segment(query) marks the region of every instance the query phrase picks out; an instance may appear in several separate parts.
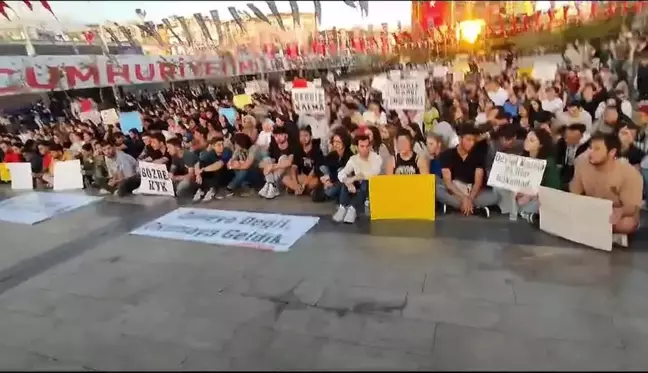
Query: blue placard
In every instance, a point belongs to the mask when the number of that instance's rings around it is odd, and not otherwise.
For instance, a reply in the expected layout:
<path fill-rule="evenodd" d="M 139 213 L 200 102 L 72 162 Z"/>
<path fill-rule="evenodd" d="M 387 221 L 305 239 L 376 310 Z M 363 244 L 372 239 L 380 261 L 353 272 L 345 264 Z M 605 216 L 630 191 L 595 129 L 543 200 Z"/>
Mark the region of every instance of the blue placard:
<path fill-rule="evenodd" d="M 233 127 L 235 126 L 236 109 L 232 108 L 225 108 L 221 107 L 219 110 L 219 114 L 222 115 L 228 119 L 230 125 Z"/>
<path fill-rule="evenodd" d="M 141 115 L 138 111 L 132 112 L 119 112 L 119 121 L 122 133 L 127 133 L 132 129 L 136 129 L 140 132 L 144 131 L 143 130 L 143 125 Z"/>

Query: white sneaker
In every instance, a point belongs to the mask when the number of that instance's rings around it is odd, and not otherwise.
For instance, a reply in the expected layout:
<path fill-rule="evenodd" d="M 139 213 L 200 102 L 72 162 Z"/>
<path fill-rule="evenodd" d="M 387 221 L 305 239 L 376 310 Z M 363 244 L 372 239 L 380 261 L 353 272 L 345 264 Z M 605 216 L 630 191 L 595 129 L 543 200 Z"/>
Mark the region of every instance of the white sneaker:
<path fill-rule="evenodd" d="M 198 202 L 202 200 L 204 194 L 203 194 L 202 190 L 198 190 L 195 194 L 193 198 L 193 202 Z"/>
<path fill-rule="evenodd" d="M 113 194 L 113 193 L 107 190 L 102 188 L 102 189 L 99 190 L 99 195 L 109 195 Z"/>
<path fill-rule="evenodd" d="M 343 221 L 345 216 L 347 212 L 347 208 L 343 206 L 339 205 L 338 209 L 332 218 L 334 222 L 335 222 L 339 223 Z"/>
<path fill-rule="evenodd" d="M 268 190 L 266 194 L 266 198 L 269 199 L 273 199 L 281 194 L 280 193 L 277 188 L 274 184 L 270 184 Z"/>
<path fill-rule="evenodd" d="M 343 222 L 348 224 L 352 224 L 355 222 L 357 215 L 356 209 L 352 206 L 349 206 L 343 220 Z"/>
<path fill-rule="evenodd" d="M 263 197 L 264 198 L 268 198 L 267 196 L 268 190 L 270 186 L 270 183 L 266 182 L 265 184 L 259 192 L 258 191 L 259 196 Z"/>
<path fill-rule="evenodd" d="M 627 235 L 623 234 L 613 234 L 613 243 L 618 245 L 622 247 L 628 247 L 628 239 Z"/>
<path fill-rule="evenodd" d="M 216 194 L 214 190 L 215 189 L 210 189 L 205 195 L 202 200 L 202 202 L 208 202 L 214 199 L 214 198 Z"/>
<path fill-rule="evenodd" d="M 141 194 L 139 190 L 139 188 L 138 188 L 132 191 L 133 196 L 134 195 L 138 195 Z"/>

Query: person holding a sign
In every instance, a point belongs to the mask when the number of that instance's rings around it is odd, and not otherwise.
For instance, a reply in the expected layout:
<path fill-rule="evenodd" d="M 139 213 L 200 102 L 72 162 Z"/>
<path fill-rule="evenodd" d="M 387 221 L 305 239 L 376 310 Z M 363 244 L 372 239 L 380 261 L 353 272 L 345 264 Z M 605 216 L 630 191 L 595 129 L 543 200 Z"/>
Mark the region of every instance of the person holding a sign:
<path fill-rule="evenodd" d="M 485 217 L 490 217 L 490 211 L 489 206 L 497 205 L 498 197 L 494 191 L 485 187 L 485 158 L 483 153 L 474 151 L 475 145 L 480 134 L 479 130 L 470 124 L 465 124 L 457 131 L 460 137 L 459 144 L 454 148 L 448 149 L 442 153 L 440 157 L 442 167 L 443 183 L 437 184 L 436 199 L 442 206 L 444 213 L 448 212 L 449 208 L 460 210 L 465 216 L 479 213 Z"/>
<path fill-rule="evenodd" d="M 536 159 L 542 159 L 546 160 L 546 165 L 542 177 L 541 186 L 548 187 L 554 189 L 560 189 L 561 185 L 560 177 L 554 156 L 554 147 L 552 135 L 542 129 L 534 129 L 529 132 L 524 142 L 524 151 L 521 156 Z M 532 224 L 539 223 L 538 214 L 539 208 L 537 195 L 517 193 L 515 199 L 517 203 L 517 210 L 520 216 Z"/>
<path fill-rule="evenodd" d="M 397 139 L 397 145 L 398 151 L 388 162 L 386 169 L 386 174 L 391 175 L 404 175 L 429 174 L 429 167 L 427 159 L 423 156 L 421 156 L 413 151 L 414 140 L 410 132 L 402 129 L 399 133 Z"/>
<path fill-rule="evenodd" d="M 626 161 L 615 159 L 620 148 L 620 142 L 617 136 L 610 134 L 597 134 L 592 137 L 590 150 L 587 159 L 583 158 L 576 161 L 574 177 L 570 184 L 570 191 L 576 194 L 611 200 L 613 204 L 613 211 L 610 221 L 613 227 L 613 232 L 618 235 L 614 239 L 623 246 L 627 246 L 627 235 L 635 232 L 639 226 L 639 215 L 643 189 L 643 181 L 639 172 Z"/>
<path fill-rule="evenodd" d="M 169 171 L 170 177 L 173 182 L 176 196 L 181 197 L 190 196 L 194 194 L 195 188 L 195 172 L 194 165 L 198 162 L 198 158 L 194 152 L 190 151 L 185 151 L 182 146 L 182 141 L 177 138 L 172 138 L 167 141 L 167 150 L 171 158 Z"/>

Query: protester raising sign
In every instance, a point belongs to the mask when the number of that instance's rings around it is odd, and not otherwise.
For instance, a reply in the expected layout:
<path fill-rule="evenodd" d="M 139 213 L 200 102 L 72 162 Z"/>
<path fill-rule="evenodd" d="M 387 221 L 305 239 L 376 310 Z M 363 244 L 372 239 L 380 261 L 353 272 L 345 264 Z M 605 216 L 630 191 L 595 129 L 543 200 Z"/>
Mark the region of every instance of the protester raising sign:
<path fill-rule="evenodd" d="M 292 98 L 295 112 L 298 114 L 325 114 L 326 101 L 325 96 L 325 92 L 323 88 L 308 87 L 310 88 L 293 88 L 292 93 Z"/>
<path fill-rule="evenodd" d="M 160 195 L 165 195 L 174 196 L 174 191 L 173 184 L 166 169 L 166 165 L 162 164 L 157 164 L 139 161 L 139 166 L 141 178 L 141 181 L 139 189 L 139 193 L 143 194 Z"/>
<path fill-rule="evenodd" d="M 497 152 L 490 173 L 487 184 L 490 186 L 500 188 L 514 192 L 534 195 L 538 193 L 538 189 L 541 183 L 544 171 L 546 167 L 546 160 L 530 158 L 516 155 Z"/>
<path fill-rule="evenodd" d="M 387 107 L 391 110 L 425 110 L 425 85 L 423 79 L 401 79 L 403 80 L 390 81 L 387 86 Z"/>

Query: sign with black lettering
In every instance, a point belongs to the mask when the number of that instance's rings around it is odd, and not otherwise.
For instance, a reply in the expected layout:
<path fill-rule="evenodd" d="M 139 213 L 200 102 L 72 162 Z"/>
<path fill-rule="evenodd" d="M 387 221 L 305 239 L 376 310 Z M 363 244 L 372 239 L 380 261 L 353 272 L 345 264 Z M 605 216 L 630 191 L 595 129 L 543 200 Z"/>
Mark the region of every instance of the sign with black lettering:
<path fill-rule="evenodd" d="M 323 88 L 309 87 L 307 88 L 293 88 L 291 93 L 295 112 L 298 114 L 325 114 L 326 103 L 325 92 Z"/>
<path fill-rule="evenodd" d="M 139 189 L 139 194 L 162 195 L 174 196 L 174 188 L 165 164 L 157 164 L 139 161 L 139 168 L 141 177 L 141 181 Z"/>
<path fill-rule="evenodd" d="M 258 213 L 194 208 L 180 208 L 135 230 L 130 234 L 200 242 L 204 243 L 246 247 L 275 252 L 287 252 L 292 245 L 318 222 L 318 217 Z"/>
<path fill-rule="evenodd" d="M 404 79 L 393 81 L 389 81 L 387 84 L 387 107 L 391 110 L 417 110 L 421 111 L 425 110 L 426 93 L 424 79 L 416 78 L 418 79 Z"/>
<path fill-rule="evenodd" d="M 516 193 L 537 194 L 541 183 L 546 166 L 547 161 L 542 159 L 537 159 L 499 152 L 497 152 L 488 178 L 487 185 L 511 191 Z"/>

